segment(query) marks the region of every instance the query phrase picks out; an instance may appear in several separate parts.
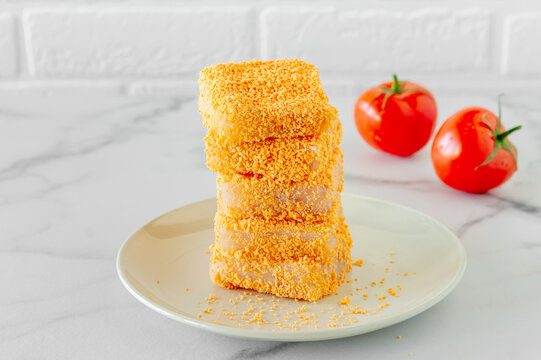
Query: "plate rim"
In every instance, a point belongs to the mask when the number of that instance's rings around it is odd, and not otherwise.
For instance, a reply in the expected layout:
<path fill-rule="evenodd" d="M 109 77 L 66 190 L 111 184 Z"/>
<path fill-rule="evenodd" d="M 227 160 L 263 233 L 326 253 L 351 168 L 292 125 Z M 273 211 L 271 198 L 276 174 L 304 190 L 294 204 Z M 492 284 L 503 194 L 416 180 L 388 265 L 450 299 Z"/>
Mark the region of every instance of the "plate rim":
<path fill-rule="evenodd" d="M 122 255 L 128 243 L 138 231 L 159 218 L 186 207 L 217 199 L 210 198 L 186 204 L 164 213 L 147 222 L 123 241 L 117 253 L 115 264 L 117 273 L 121 282 L 131 295 L 147 307 L 171 319 L 197 328 L 215 333 L 232 337 L 256 340 L 295 342 L 317 341 L 343 338 L 360 335 L 391 326 L 409 319 L 429 309 L 441 301 L 451 293 L 461 281 L 467 266 L 467 253 L 458 236 L 444 224 L 431 216 L 416 209 L 394 202 L 369 196 L 347 193 L 341 193 L 342 197 L 348 197 L 376 202 L 397 207 L 429 219 L 444 229 L 450 236 L 458 249 L 461 263 L 460 267 L 446 287 L 427 301 L 406 312 L 384 319 L 367 324 L 321 330 L 308 330 L 293 332 L 282 332 L 236 328 L 206 322 L 202 320 L 198 320 L 164 308 L 147 298 L 131 285 L 124 271 L 121 267 Z"/>

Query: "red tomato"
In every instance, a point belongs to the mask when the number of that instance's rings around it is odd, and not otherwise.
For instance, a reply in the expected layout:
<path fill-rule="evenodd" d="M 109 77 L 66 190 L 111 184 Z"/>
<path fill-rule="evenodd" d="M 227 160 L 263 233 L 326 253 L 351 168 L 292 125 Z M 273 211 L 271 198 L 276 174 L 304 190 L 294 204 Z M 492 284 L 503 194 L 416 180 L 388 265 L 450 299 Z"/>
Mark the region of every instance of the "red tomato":
<path fill-rule="evenodd" d="M 510 141 L 506 139 L 509 134 L 520 129 L 520 125 L 506 132 L 501 124 L 501 110 L 498 117 L 487 109 L 476 107 L 469 107 L 458 112 L 447 119 L 437 133 L 432 146 L 431 154 L 433 165 L 438 176 L 444 183 L 453 188 L 470 193 L 482 193 L 500 185 L 510 178 L 517 169 L 517 164 L 516 160 L 517 150 Z"/>
<path fill-rule="evenodd" d="M 410 156 L 425 146 L 429 140 L 435 128 L 437 113 L 437 108 L 435 100 L 431 93 L 426 89 L 417 84 L 408 81 L 400 82 L 394 74 L 394 81 L 381 84 L 382 85 L 366 90 L 358 99 L 354 108 L 354 116 L 357 129 L 366 142 L 375 148 L 399 156 Z"/>

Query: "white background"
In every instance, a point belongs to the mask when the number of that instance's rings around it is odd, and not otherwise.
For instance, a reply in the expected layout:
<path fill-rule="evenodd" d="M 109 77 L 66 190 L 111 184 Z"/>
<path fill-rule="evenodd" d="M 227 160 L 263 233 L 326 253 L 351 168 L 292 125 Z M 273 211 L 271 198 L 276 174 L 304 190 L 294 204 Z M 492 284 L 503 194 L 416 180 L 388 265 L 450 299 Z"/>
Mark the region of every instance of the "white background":
<path fill-rule="evenodd" d="M 0 85 L 20 84 L 49 87 L 75 83 L 87 86 L 110 86 L 127 93 L 194 93 L 198 70 L 211 63 L 261 58 L 298 57 L 314 63 L 320 68 L 328 91 L 356 93 L 368 85 L 389 78 L 394 71 L 402 77 L 415 79 L 434 89 L 450 89 L 461 92 L 539 91 L 541 76 L 541 2 L 533 0 L 504 1 L 500 0 L 441 0 L 305 1 L 203 1 L 0 1 Z"/>

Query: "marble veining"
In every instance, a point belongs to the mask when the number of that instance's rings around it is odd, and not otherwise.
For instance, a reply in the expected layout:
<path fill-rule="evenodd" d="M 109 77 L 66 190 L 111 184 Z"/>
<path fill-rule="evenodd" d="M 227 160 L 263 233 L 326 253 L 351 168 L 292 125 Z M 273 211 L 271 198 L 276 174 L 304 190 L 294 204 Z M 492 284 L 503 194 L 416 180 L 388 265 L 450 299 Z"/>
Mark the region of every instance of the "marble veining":
<path fill-rule="evenodd" d="M 273 357 L 283 351 L 290 348 L 296 344 L 294 343 L 276 342 L 278 343 L 272 343 L 268 346 L 262 349 L 258 348 L 248 348 L 242 349 L 235 353 L 230 356 L 229 359 L 243 360 L 254 359 L 263 359 Z"/>
<path fill-rule="evenodd" d="M 431 359 L 502 358 L 528 359 L 538 352 L 538 322 L 541 317 L 541 193 L 538 179 L 541 175 L 541 101 L 510 94 L 504 98 L 504 122 L 508 128 L 522 122 L 525 128 L 511 137 L 519 151 L 519 171 L 507 184 L 484 195 L 464 194 L 445 187 L 433 173 L 428 146 L 410 159 L 401 159 L 376 152 L 363 143 L 355 130 L 351 114 L 355 97 L 337 97 L 330 99 L 339 109 L 344 126 L 345 191 L 397 202 L 427 213 L 457 233 L 468 252 L 468 266 L 463 281 L 449 297 L 431 309 L 410 320 L 376 332 L 352 338 L 314 343 L 277 343 L 230 338 L 198 330 L 160 316 L 137 302 L 121 285 L 115 273 L 115 255 L 122 242 L 141 225 L 167 211 L 186 204 L 215 196 L 215 176 L 205 167 L 204 132 L 197 109 L 197 96 L 179 97 L 114 95 L 73 91 L 60 93 L 21 89 L 3 90 L 0 99 L 0 326 L 0 359 L 196 359 L 220 359 L 411 358 Z M 474 97 L 438 93 L 439 123 L 462 107 L 476 104 L 496 110 L 495 98 Z"/>

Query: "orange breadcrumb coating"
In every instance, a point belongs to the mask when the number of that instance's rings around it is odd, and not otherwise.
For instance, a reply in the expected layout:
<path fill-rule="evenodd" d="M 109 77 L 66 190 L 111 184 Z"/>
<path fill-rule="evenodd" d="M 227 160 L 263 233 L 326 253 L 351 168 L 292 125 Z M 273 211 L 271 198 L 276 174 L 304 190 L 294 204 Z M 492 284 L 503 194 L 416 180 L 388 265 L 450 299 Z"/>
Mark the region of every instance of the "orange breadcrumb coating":
<path fill-rule="evenodd" d="M 340 192 L 343 186 L 343 178 L 342 155 L 340 150 L 336 149 L 334 156 L 329 163 L 325 165 L 325 169 L 315 179 L 296 182 L 279 181 L 260 176 L 232 175 L 218 174 L 217 179 L 218 201 L 218 209 L 226 215 L 237 218 L 246 218 L 256 216 L 268 218 L 305 221 L 327 220 L 333 212 L 340 204 Z"/>
<path fill-rule="evenodd" d="M 234 219 L 217 213 L 215 220 L 216 241 L 214 251 L 219 247 L 223 251 L 229 252 L 230 256 L 246 260 L 261 260 L 279 262 L 299 261 L 312 262 L 326 262 L 335 255 L 337 243 L 347 241 L 349 248 L 351 243 L 349 232 L 343 218 L 335 214 L 332 220 L 323 222 L 308 222 L 278 221 L 260 218 Z"/>
<path fill-rule="evenodd" d="M 350 254 L 351 240 L 348 232 L 346 238 L 339 242 L 334 257 L 325 262 L 314 261 L 310 258 L 292 259 L 282 262 L 278 262 L 273 259 L 263 258 L 252 258 L 248 260 L 236 256 L 216 246 L 211 259 L 210 274 L 211 278 L 215 284 L 228 288 L 245 288 L 286 297 L 314 301 L 334 292 L 344 280 L 346 273 L 351 269 L 351 258 Z"/>
<path fill-rule="evenodd" d="M 288 186 L 277 186 L 269 187 L 263 182 L 253 181 L 239 176 L 230 182 L 224 182 L 224 177 L 218 176 L 217 180 L 218 196 L 218 210 L 228 216 L 236 218 L 262 217 L 268 219 L 293 220 L 300 221 L 327 221 L 340 205 L 340 192 L 336 189 L 329 189 L 322 185 L 309 187 L 301 185 Z"/>
<path fill-rule="evenodd" d="M 208 67 L 201 71 L 199 79 L 200 94 L 199 99 L 199 110 L 203 117 L 204 126 L 217 132 L 219 136 L 226 136 L 229 142 L 257 141 L 272 137 L 291 137 L 317 135 L 329 128 L 331 120 L 337 117 L 337 110 L 330 105 L 320 82 L 318 70 L 312 65 L 296 59 L 286 59 L 273 61 L 259 61 L 255 60 L 247 62 L 220 64 Z"/>
<path fill-rule="evenodd" d="M 333 156 L 335 148 L 339 145 L 342 134 L 342 127 L 338 119 L 332 129 L 320 135 L 314 136 L 287 138 L 272 138 L 257 142 L 246 142 L 232 145 L 221 139 L 214 130 L 209 130 L 205 139 L 207 158 L 207 166 L 213 171 L 225 174 L 249 174 L 262 175 L 269 178 L 283 178 L 290 181 L 298 181 L 312 178 L 322 171 Z"/>
<path fill-rule="evenodd" d="M 319 74 L 315 67 L 301 60 L 255 61 L 215 65 L 204 69 L 200 75 L 199 109 L 208 132 L 206 138 L 207 166 L 217 172 L 218 209 L 215 219 L 216 242 L 211 248 L 210 276 L 215 284 L 228 288 L 240 287 L 292 298 L 313 301 L 337 291 L 351 267 L 351 236 L 343 217 L 340 196 L 343 186 L 343 156 L 339 147 L 342 130 L 336 109 L 330 105 L 319 80 Z M 295 330 L 313 320 L 303 316 L 288 326 Z M 255 315 L 243 313 L 242 320 L 247 315 L 253 316 L 247 323 L 269 323 L 260 314 Z"/>

